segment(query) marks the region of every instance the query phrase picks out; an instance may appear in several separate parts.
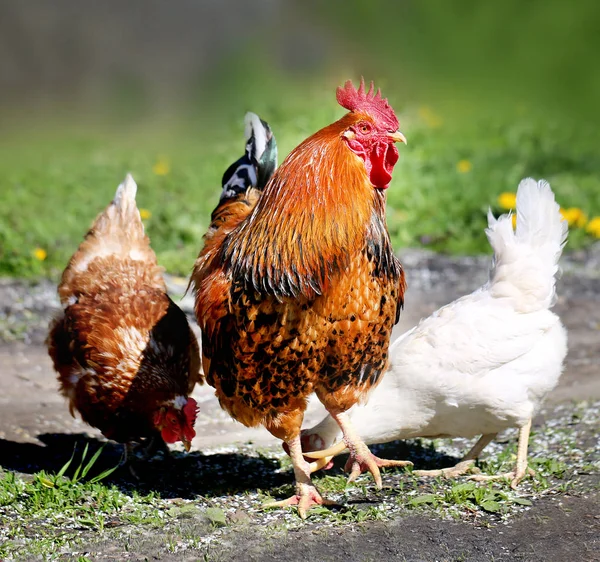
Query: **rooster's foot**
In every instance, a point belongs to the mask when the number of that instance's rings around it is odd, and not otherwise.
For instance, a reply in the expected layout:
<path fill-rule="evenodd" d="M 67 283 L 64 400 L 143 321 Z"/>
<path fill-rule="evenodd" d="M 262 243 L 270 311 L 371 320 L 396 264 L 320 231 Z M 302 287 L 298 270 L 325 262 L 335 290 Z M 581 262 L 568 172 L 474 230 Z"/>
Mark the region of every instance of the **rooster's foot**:
<path fill-rule="evenodd" d="M 373 475 L 376 485 L 380 490 L 382 486 L 380 472 L 379 468 L 394 467 L 400 467 L 413 466 L 412 461 L 402 461 L 382 459 L 376 456 L 367 449 L 366 454 L 359 456 L 350 456 L 345 466 L 345 470 L 351 473 L 347 482 L 352 482 L 362 473 L 368 471 Z"/>
<path fill-rule="evenodd" d="M 378 489 L 382 489 L 382 482 L 380 468 L 389 467 L 404 467 L 414 465 L 409 461 L 400 461 L 381 459 L 370 452 L 367 446 L 364 443 L 357 446 L 354 453 L 351 453 L 344 470 L 351 472 L 347 482 L 352 482 L 362 473 L 367 471 L 372 474 L 376 485 Z"/>
<path fill-rule="evenodd" d="M 263 504 L 263 509 L 267 509 L 285 507 L 297 505 L 299 515 L 302 519 L 306 519 L 308 510 L 315 505 L 336 505 L 335 501 L 324 499 L 312 484 L 298 483 L 296 487 L 296 494 L 285 500 Z"/>

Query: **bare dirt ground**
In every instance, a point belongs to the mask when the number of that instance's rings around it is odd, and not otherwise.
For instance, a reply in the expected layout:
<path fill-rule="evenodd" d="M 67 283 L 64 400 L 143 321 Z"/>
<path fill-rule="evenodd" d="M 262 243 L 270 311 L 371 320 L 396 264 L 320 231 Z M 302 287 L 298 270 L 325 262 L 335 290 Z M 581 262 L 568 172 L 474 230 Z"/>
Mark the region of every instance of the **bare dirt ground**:
<path fill-rule="evenodd" d="M 600 560 L 600 480 L 596 471 L 584 477 L 575 492 L 541 497 L 529 509 L 516 513 L 510 520 L 451 521 L 432 510 L 408 515 L 402 514 L 385 521 L 370 521 L 333 526 L 316 523 L 271 528 L 254 512 L 237 514 L 244 524 L 220 531 L 217 539 L 203 541 L 194 548 L 176 553 L 165 547 L 164 537 L 155 531 L 139 534 L 134 542 L 86 534 L 84 552 L 92 552 L 91 559 L 238 560 L 373 560 L 382 558 L 394 560 Z M 43 342 L 48 321 L 58 304 L 52 282 L 29 283 L 0 279 L 0 467 L 28 475 L 40 469 L 57 470 L 69 457 L 77 439 L 84 437 L 94 443 L 101 435 L 68 414 L 64 399 L 57 393 L 56 381 Z M 563 260 L 564 275 L 559 283 L 556 310 L 569 331 L 569 352 L 562 381 L 548 398 L 543 418 L 539 416 L 534 426 L 559 418 L 561 410 L 577 401 L 592 404 L 600 400 L 600 244 L 587 251 L 571 255 Z M 204 386 L 195 391 L 201 410 L 197 424 L 198 433 L 192 447 L 200 453 L 189 456 L 207 469 L 212 479 L 221 472 L 244 472 L 243 484 L 222 486 L 224 496 L 229 488 L 236 492 L 280 486 L 293 479 L 289 472 L 264 479 L 262 472 L 272 470 L 269 458 L 246 458 L 245 451 L 255 448 L 278 450 L 279 445 L 264 429 L 246 429 L 221 411 L 210 387 Z M 400 333 L 437 308 L 477 287 L 487 278 L 488 258 L 449 258 L 411 250 L 402 256 L 409 282 L 406 308 L 396 333 Z M 578 446 L 597 449 L 598 427 L 588 427 L 576 436 Z M 192 518 L 183 524 L 190 526 L 190 533 L 210 537 L 212 526 Z M 307 426 L 320 418 L 323 410 L 311 402 L 306 421 Z M 211 495 L 211 482 L 205 482 L 196 490 L 188 490 L 188 494 Z M 182 295 L 182 280 L 168 278 L 173 294 Z M 383 481 L 389 490 L 402 478 L 401 472 L 390 480 L 389 472 Z M 189 313 L 190 301 L 188 296 L 180 303 Z M 182 495 L 180 488 L 170 494 L 175 498 Z M 252 467 L 259 473 L 252 479 Z"/>

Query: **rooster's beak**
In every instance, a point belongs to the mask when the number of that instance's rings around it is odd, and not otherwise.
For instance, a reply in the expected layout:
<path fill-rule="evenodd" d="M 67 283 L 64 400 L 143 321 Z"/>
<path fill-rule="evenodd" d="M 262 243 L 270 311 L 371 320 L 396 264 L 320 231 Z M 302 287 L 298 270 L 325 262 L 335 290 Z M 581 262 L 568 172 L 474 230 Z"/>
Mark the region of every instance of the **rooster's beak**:
<path fill-rule="evenodd" d="M 401 142 L 405 144 L 407 144 L 407 142 L 406 137 L 399 131 L 397 131 L 392 133 L 388 133 L 388 138 L 394 142 Z"/>
<path fill-rule="evenodd" d="M 182 442 L 186 452 L 189 452 L 191 448 L 191 441 L 185 438 L 182 438 Z"/>

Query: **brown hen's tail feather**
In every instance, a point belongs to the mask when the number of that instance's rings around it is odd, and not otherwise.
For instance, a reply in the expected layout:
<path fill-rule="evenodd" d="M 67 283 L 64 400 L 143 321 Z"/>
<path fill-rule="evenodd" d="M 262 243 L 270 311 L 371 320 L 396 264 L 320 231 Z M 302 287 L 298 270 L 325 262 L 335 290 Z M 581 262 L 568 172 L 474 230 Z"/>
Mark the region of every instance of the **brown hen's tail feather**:
<path fill-rule="evenodd" d="M 108 237 L 114 244 L 112 254 L 127 253 L 134 249 L 149 248 L 149 240 L 145 235 L 144 228 L 136 202 L 137 185 L 131 175 L 127 174 L 126 178 L 118 187 L 113 201 L 96 219 L 86 238 Z"/>
<path fill-rule="evenodd" d="M 156 257 L 150 247 L 149 239 L 145 234 L 144 228 L 135 198 L 137 190 L 137 186 L 132 176 L 128 173 L 126 178 L 118 187 L 114 198 L 110 205 L 98 215 L 80 247 L 74 258 L 84 254 L 84 259 L 103 257 L 113 255 L 119 258 L 148 261 L 152 264 L 156 263 Z"/>
<path fill-rule="evenodd" d="M 132 176 L 128 173 L 126 178 L 118 187 L 113 201 L 95 219 L 83 242 L 79 246 L 64 272 L 59 288 L 59 294 L 64 307 L 67 303 L 69 298 L 83 289 L 83 284 L 88 286 L 92 279 L 100 277 L 102 270 L 106 276 L 109 270 L 113 270 L 117 263 L 132 265 L 138 262 L 143 264 L 143 271 L 149 276 L 147 281 L 156 289 L 166 292 L 166 286 L 162 277 L 162 269 L 158 266 L 156 256 L 151 248 L 149 239 L 146 235 L 136 201 L 137 186 Z M 93 263 L 94 274 L 88 279 L 89 268 Z"/>

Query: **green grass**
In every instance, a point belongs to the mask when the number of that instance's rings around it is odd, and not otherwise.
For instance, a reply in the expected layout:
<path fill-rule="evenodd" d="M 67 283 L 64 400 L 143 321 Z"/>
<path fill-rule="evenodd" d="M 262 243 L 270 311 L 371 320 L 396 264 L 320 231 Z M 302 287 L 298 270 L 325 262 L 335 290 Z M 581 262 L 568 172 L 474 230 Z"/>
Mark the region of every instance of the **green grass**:
<path fill-rule="evenodd" d="M 185 275 L 190 271 L 209 220 L 210 213 L 219 198 L 221 172 L 243 152 L 243 112 L 241 103 L 208 121 L 194 118 L 186 125 L 166 128 L 158 123 L 131 127 L 116 135 L 109 126 L 59 130 L 45 129 L 34 134 L 28 131 L 3 141 L 0 152 L 0 275 L 28 277 L 59 275 L 96 214 L 107 205 L 126 172 L 131 171 L 139 184 L 138 205 L 152 213 L 145 223 L 160 262 L 172 273 Z M 596 135 L 573 123 L 552 121 L 525 108 L 516 108 L 514 114 L 481 118 L 462 110 L 460 119 L 452 118 L 448 109 L 405 107 L 393 100 L 401 120 L 401 129 L 410 141 L 407 147 L 400 147 L 401 154 L 388 195 L 388 221 L 395 248 L 424 245 L 437 251 L 453 253 L 478 253 L 490 251 L 483 233 L 488 206 L 499 212 L 496 201 L 502 191 L 514 191 L 520 179 L 527 176 L 548 178 L 562 207 L 579 207 L 589 216 L 600 215 L 600 159 Z M 292 102 L 284 95 L 247 100 L 253 109 L 270 122 L 277 137 L 281 159 L 306 136 L 342 115 L 330 90 L 309 92 L 306 97 Z M 594 239 L 581 228 L 572 231 L 568 248 L 580 248 Z M 161 156 L 169 161 L 171 170 L 165 175 L 155 175 L 153 166 Z M 48 253 L 44 261 L 35 257 L 36 247 Z M 457 169 L 459 161 L 467 161 L 467 172 Z"/>
<path fill-rule="evenodd" d="M 0 528 L 0 559 L 21 555 L 25 546 L 28 555 L 44 555 L 57 552 L 64 547 L 76 544 L 82 537 L 84 531 L 103 532 L 107 524 L 111 525 L 117 520 L 121 523 L 160 525 L 162 520 L 158 508 L 158 499 L 154 494 L 140 495 L 135 492 L 128 496 L 112 485 L 106 486 L 100 482 L 115 469 L 110 469 L 88 479 L 84 479 L 101 452 L 101 447 L 87 463 L 85 458 L 88 447 L 70 479 L 64 476 L 71 463 L 72 458 L 56 475 L 41 471 L 26 480 L 10 472 L 0 472 L 0 515 L 6 516 L 7 525 Z"/>

